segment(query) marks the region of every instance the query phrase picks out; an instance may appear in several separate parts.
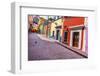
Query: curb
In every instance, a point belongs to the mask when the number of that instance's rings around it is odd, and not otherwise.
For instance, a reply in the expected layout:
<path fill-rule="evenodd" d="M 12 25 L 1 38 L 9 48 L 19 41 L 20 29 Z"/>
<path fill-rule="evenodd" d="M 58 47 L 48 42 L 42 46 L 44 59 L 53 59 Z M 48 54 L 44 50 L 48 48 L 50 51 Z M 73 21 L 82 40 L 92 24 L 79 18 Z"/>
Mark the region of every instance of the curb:
<path fill-rule="evenodd" d="M 72 48 L 69 47 L 64 44 L 63 44 L 59 42 L 55 42 L 58 44 L 74 52 L 84 57 L 84 58 L 88 58 L 88 55 L 85 53 L 81 51 L 80 53 L 80 50 L 79 50 Z"/>
<path fill-rule="evenodd" d="M 84 57 L 84 58 L 88 58 L 88 55 L 84 52 L 83 52 L 78 49 L 72 48 L 62 43 L 55 40 L 50 40 L 46 38 L 43 38 L 43 36 L 37 35 L 43 40 L 45 40 L 49 42 L 54 42 L 70 50 Z"/>

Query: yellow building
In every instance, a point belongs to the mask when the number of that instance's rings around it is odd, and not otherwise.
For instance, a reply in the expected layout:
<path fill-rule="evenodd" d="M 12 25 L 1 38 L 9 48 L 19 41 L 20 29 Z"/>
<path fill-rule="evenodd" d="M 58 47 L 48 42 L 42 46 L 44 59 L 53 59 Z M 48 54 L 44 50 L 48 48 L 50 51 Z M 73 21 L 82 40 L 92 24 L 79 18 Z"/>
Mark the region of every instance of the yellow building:
<path fill-rule="evenodd" d="M 30 25 L 34 24 L 33 23 L 33 17 L 34 16 L 30 15 L 28 17 L 28 29 L 30 29 Z"/>
<path fill-rule="evenodd" d="M 39 32 L 40 34 L 44 34 L 44 25 L 43 25 L 45 21 L 45 19 L 41 17 L 39 19 L 38 26 Z"/>
<path fill-rule="evenodd" d="M 62 18 L 61 18 L 59 19 L 58 19 L 55 21 L 51 23 L 51 26 L 50 33 L 51 31 L 50 35 L 51 37 L 57 40 L 61 41 L 62 33 L 62 24 L 63 26 Z"/>

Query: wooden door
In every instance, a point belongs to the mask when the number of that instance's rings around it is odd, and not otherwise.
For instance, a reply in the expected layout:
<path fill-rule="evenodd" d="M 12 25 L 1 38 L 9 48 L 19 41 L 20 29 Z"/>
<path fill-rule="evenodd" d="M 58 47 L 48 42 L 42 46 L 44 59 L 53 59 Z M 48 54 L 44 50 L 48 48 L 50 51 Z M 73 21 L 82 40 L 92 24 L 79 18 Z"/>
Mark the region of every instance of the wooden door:
<path fill-rule="evenodd" d="M 72 43 L 73 47 L 79 47 L 79 32 L 73 32 L 73 42 Z"/>

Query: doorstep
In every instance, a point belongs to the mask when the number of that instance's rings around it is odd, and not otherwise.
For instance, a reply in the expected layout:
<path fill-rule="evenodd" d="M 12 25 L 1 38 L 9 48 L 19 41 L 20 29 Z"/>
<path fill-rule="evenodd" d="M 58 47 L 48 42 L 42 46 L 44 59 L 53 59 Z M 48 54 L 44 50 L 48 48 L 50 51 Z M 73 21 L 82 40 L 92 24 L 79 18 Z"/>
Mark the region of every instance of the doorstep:
<path fill-rule="evenodd" d="M 57 41 L 54 41 L 58 44 L 59 44 L 64 47 L 80 55 L 86 58 L 88 58 L 88 54 L 82 51 L 83 50 L 76 49 L 72 47 L 67 46 L 67 45 Z"/>

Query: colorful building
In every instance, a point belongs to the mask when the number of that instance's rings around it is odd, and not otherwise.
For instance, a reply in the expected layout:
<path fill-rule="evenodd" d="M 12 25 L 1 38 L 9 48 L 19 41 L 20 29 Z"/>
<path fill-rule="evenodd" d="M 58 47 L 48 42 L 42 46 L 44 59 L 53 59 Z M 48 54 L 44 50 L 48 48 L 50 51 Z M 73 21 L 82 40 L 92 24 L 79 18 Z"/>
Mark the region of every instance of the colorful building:
<path fill-rule="evenodd" d="M 66 44 L 71 47 L 82 50 L 82 51 L 86 52 L 87 51 L 86 46 L 87 42 L 86 44 L 87 41 L 86 36 L 87 26 L 86 28 L 87 24 L 87 21 L 86 23 L 87 19 L 88 18 L 82 17 L 74 17 L 64 16 L 63 19 L 63 23 L 62 30 L 63 28 L 62 38 L 62 42 Z"/>
<path fill-rule="evenodd" d="M 50 36 L 57 40 L 61 41 L 62 35 L 62 27 L 63 23 L 62 22 L 62 18 L 60 18 L 51 23 L 51 28 L 50 32 L 51 32 Z"/>
<path fill-rule="evenodd" d="M 49 38 L 52 38 L 69 46 L 70 47 L 82 50 L 83 52 L 87 52 L 88 48 L 88 32 L 87 23 L 88 25 L 87 20 L 89 18 L 84 17 L 64 16 L 30 16 L 32 15 L 28 16 L 28 20 L 29 22 L 28 26 L 29 30 L 30 28 L 34 30 L 34 29 L 37 30 L 37 33 L 44 35 Z"/>
<path fill-rule="evenodd" d="M 29 15 L 28 18 L 28 30 L 32 32 L 37 32 L 38 30 L 38 26 L 39 18 L 40 17 L 36 16 Z"/>
<path fill-rule="evenodd" d="M 33 16 L 29 15 L 31 16 L 28 16 L 28 30 L 30 30 L 30 26 L 32 26 L 33 22 Z"/>

